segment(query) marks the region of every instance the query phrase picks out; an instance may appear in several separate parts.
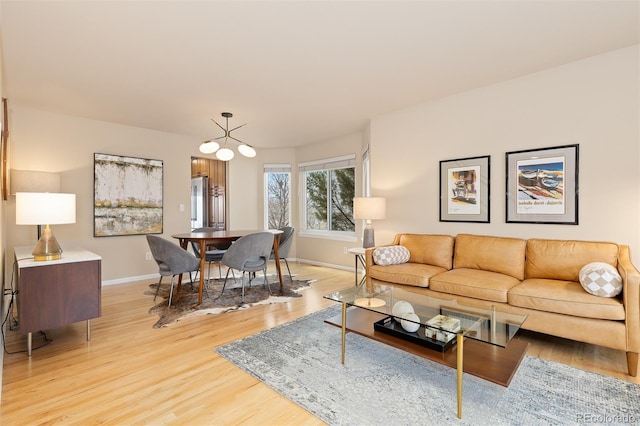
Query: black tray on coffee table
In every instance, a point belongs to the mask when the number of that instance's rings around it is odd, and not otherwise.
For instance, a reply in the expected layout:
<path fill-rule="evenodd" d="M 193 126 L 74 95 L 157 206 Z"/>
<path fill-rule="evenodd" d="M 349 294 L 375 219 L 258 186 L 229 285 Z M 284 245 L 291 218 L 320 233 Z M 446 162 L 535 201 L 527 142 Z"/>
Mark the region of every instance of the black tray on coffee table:
<path fill-rule="evenodd" d="M 410 332 L 405 330 L 398 321 L 391 316 L 388 316 L 374 323 L 374 329 L 381 332 L 403 339 L 407 340 L 436 351 L 443 352 L 447 351 L 456 345 L 456 340 L 455 336 L 447 342 L 440 341 L 426 336 L 425 331 L 425 326 L 421 325 L 416 332 Z"/>

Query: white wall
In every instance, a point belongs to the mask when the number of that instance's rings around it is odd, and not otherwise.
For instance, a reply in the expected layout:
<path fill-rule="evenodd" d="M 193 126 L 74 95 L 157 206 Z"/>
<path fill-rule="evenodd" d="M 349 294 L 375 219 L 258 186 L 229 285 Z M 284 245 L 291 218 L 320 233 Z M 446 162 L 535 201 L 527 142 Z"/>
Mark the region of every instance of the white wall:
<path fill-rule="evenodd" d="M 62 192 L 77 193 L 77 217 L 75 225 L 57 225 L 52 228 L 62 247 L 69 244 L 78 245 L 103 256 L 102 280 L 115 282 L 140 277 L 157 276 L 157 267 L 154 261 L 146 261 L 144 257 L 148 247 L 144 236 L 93 237 L 93 156 L 95 152 L 163 160 L 164 170 L 164 200 L 163 237 L 171 239 L 171 234 L 189 231 L 190 222 L 190 169 L 192 156 L 204 157 L 198 150 L 200 141 L 189 137 L 103 122 L 17 106 L 10 106 L 11 126 L 11 150 L 10 167 L 19 170 L 35 170 L 61 173 Z M 227 211 L 228 229 L 263 229 L 263 164 L 281 162 L 294 163 L 294 149 L 258 150 L 259 155 L 251 160 L 238 155 L 228 163 Z M 15 225 L 15 196 L 10 196 L 6 205 L 7 211 L 3 218 L 8 234 L 6 264 L 11 266 L 13 246 L 36 245 L 36 227 Z M 180 203 L 185 205 L 185 211 L 179 212 Z"/>
<path fill-rule="evenodd" d="M 52 228 L 62 247 L 69 244 L 78 245 L 103 256 L 102 281 L 112 281 L 157 274 L 157 265 L 152 261 L 146 261 L 144 255 L 149 250 L 144 236 L 93 237 L 93 156 L 96 152 L 162 160 L 164 168 L 164 200 L 163 237 L 171 239 L 171 234 L 189 231 L 190 222 L 190 156 L 201 156 L 198 150 L 199 141 L 188 137 L 92 120 L 10 105 L 11 139 L 10 167 L 15 169 L 57 172 L 62 174 L 61 183 L 62 191 L 77 194 L 77 219 L 75 224 L 56 226 Z M 258 188 L 246 177 L 256 173 L 258 160 L 239 158 L 232 161 L 229 166 L 229 174 L 237 185 L 231 185 L 228 191 L 232 206 L 231 215 L 236 229 L 255 228 L 259 222 L 255 214 L 258 203 L 255 196 Z M 7 252 L 11 254 L 14 246 L 35 245 L 36 237 L 36 227 L 15 225 L 15 196 L 10 196 L 6 204 Z M 5 259 L 10 266 L 12 255 L 8 255 Z M 249 205 L 236 205 L 236 199 Z M 179 211 L 180 204 L 185 205 L 185 211 Z"/>
<path fill-rule="evenodd" d="M 358 158 L 356 192 L 360 193 L 360 154 L 365 143 L 370 142 L 372 169 L 372 195 L 387 197 L 387 220 L 375 222 L 376 243 L 390 242 L 396 232 L 469 233 L 513 236 L 610 240 L 631 245 L 634 264 L 640 265 L 640 180 L 638 166 L 640 160 L 638 50 L 635 46 L 516 79 L 372 118 L 369 127 L 353 134 L 293 149 L 259 150 L 256 159 L 238 157 L 229 163 L 228 222 L 230 229 L 261 229 L 263 225 L 263 164 L 292 163 L 292 194 L 298 195 L 297 163 L 355 153 Z M 110 281 L 157 274 L 155 262 L 143 260 L 148 250 L 144 236 L 93 238 L 93 153 L 98 152 L 164 160 L 164 237 L 187 230 L 190 224 L 189 211 L 190 156 L 201 156 L 197 149 L 200 141 L 193 138 L 41 111 L 10 104 L 11 142 L 10 168 L 62 172 L 62 190 L 77 193 L 77 224 L 55 226 L 54 233 L 62 244 L 77 244 L 103 256 L 103 280 Z M 504 214 L 504 152 L 568 144 L 580 143 L 580 222 L 579 226 L 506 224 Z M 438 221 L 438 168 L 440 160 L 491 154 L 491 224 L 443 223 Z M 343 254 L 344 247 L 358 246 L 360 242 L 297 236 L 292 256 L 320 264 L 353 267 L 353 256 Z M 13 246 L 35 244 L 35 227 L 15 226 L 15 197 L 10 197 L 5 206 L 6 246 L 10 265 Z M 293 205 L 293 225 L 300 231 L 297 199 Z M 186 207 L 184 212 L 178 212 L 180 203 Z M 357 236 L 362 232 L 358 223 Z"/>
<path fill-rule="evenodd" d="M 377 243 L 390 242 L 397 232 L 462 233 L 569 239 L 606 240 L 630 245 L 634 264 L 640 267 L 640 174 L 640 109 L 639 64 L 638 45 L 583 60 L 534 74 L 372 118 L 370 139 L 372 170 L 372 190 L 375 195 L 387 197 L 387 220 L 375 223 Z M 505 224 L 505 152 L 556 146 L 580 143 L 579 176 L 579 225 Z M 439 222 L 439 160 L 491 155 L 491 224 Z"/>

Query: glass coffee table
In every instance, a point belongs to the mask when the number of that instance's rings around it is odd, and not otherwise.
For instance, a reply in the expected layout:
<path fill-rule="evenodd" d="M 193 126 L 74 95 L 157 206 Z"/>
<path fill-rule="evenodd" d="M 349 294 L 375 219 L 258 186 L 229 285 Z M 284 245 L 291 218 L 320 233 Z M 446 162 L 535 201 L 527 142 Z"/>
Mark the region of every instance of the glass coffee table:
<path fill-rule="evenodd" d="M 343 304 L 341 315 L 325 322 L 342 328 L 342 344 L 341 363 L 345 363 L 345 347 L 347 330 L 408 351 L 457 369 L 457 384 L 458 418 L 462 417 L 462 380 L 464 371 L 507 387 L 525 353 L 529 343 L 514 338 L 527 316 L 500 312 L 493 307 L 485 309 L 458 304 L 455 300 L 443 299 L 420 294 L 419 289 L 372 280 L 372 283 L 348 288 L 323 297 Z"/>

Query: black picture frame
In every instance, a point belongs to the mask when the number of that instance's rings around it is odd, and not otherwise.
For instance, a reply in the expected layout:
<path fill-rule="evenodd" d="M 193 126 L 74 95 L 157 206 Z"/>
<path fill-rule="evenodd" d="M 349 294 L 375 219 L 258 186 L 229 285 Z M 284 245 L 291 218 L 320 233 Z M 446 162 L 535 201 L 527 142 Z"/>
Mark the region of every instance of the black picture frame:
<path fill-rule="evenodd" d="M 506 223 L 556 224 L 573 225 L 578 225 L 579 221 L 578 209 L 579 181 L 579 144 L 568 145 L 508 152 L 505 156 L 506 170 L 506 186 L 505 195 Z"/>
<path fill-rule="evenodd" d="M 440 161 L 440 169 L 439 186 L 440 190 L 439 209 L 439 222 L 467 222 L 490 223 L 490 156 L 481 156 Z"/>

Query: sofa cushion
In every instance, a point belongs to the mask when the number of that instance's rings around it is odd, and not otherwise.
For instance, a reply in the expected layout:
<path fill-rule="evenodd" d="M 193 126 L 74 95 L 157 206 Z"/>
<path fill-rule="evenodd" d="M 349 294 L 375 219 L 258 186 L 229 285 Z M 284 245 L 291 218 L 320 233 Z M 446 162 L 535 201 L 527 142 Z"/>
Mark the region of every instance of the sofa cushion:
<path fill-rule="evenodd" d="M 580 270 L 579 275 L 580 283 L 585 291 L 596 296 L 605 297 L 614 297 L 621 293 L 623 286 L 622 280 L 617 270 L 612 266 L 603 262 L 593 262 L 586 265 Z"/>
<path fill-rule="evenodd" d="M 456 238 L 455 247 L 454 268 L 467 268 L 495 272 L 508 275 L 519 280 L 524 279 L 524 262 L 525 256 L 526 240 L 516 238 L 496 237 L 464 234 L 459 234 Z"/>
<path fill-rule="evenodd" d="M 403 263 L 405 264 L 389 265 L 384 266 L 378 265 L 372 265 L 367 269 L 367 273 L 371 278 L 384 281 L 420 287 L 428 287 L 430 282 L 430 278 L 435 275 L 447 270 L 437 266 L 415 263 Z"/>
<path fill-rule="evenodd" d="M 375 263 L 379 265 L 389 265 L 400 264 L 408 262 L 410 257 L 410 252 L 406 247 L 399 245 L 393 245 L 387 246 L 379 247 L 374 250 L 372 255 Z"/>
<path fill-rule="evenodd" d="M 456 268 L 442 273 L 435 276 L 430 279 L 429 288 L 435 291 L 490 301 L 506 303 L 509 290 L 521 282 L 511 276 L 495 272 L 465 268 Z"/>
<path fill-rule="evenodd" d="M 579 282 L 579 271 L 585 265 L 592 262 L 604 262 L 616 267 L 619 248 L 615 243 L 564 240 L 528 239 L 526 249 L 525 278 L 531 278 L 552 279 Z"/>
<path fill-rule="evenodd" d="M 452 269 L 453 250 L 455 238 L 451 236 L 447 235 L 413 234 L 397 234 L 394 240 L 393 244 L 405 246 L 409 251 L 410 255 L 409 262 L 414 263 L 432 265 L 447 269 Z"/>
<path fill-rule="evenodd" d="M 508 296 L 508 303 L 513 306 L 543 311 L 589 318 L 612 320 L 625 320 L 625 311 L 623 303 L 619 298 L 604 298 L 592 295 L 584 291 L 579 283 L 574 281 L 542 279 L 527 279 L 510 290 Z"/>

